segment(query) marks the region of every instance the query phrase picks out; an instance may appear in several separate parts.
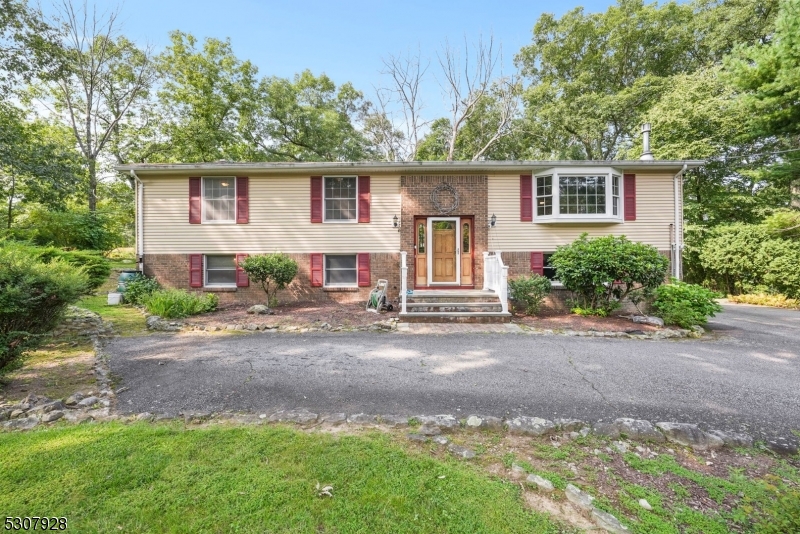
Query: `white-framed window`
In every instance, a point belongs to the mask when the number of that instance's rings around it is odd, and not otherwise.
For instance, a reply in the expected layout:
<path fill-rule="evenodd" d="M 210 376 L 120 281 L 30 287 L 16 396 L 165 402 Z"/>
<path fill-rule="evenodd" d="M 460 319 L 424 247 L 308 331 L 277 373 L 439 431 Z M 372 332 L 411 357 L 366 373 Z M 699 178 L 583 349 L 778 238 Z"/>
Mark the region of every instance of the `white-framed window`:
<path fill-rule="evenodd" d="M 209 287 L 236 287 L 236 270 L 235 255 L 204 255 L 204 286 Z"/>
<path fill-rule="evenodd" d="M 235 223 L 236 219 L 236 179 L 233 177 L 202 177 L 202 202 L 203 222 L 210 223 Z"/>
<path fill-rule="evenodd" d="M 583 168 L 581 173 L 573 169 L 562 169 L 554 168 L 536 176 L 535 203 L 536 209 L 534 222 L 544 223 L 559 222 L 589 222 L 608 223 L 622 222 L 622 208 L 621 204 L 622 190 L 621 174 L 611 168 Z"/>
<path fill-rule="evenodd" d="M 357 267 L 357 254 L 340 254 L 332 255 L 326 254 L 324 257 L 324 287 L 357 287 L 358 278 Z"/>
<path fill-rule="evenodd" d="M 357 183 L 358 181 L 356 176 L 326 176 L 324 179 L 323 193 L 324 199 L 324 222 L 357 222 L 358 190 Z"/>

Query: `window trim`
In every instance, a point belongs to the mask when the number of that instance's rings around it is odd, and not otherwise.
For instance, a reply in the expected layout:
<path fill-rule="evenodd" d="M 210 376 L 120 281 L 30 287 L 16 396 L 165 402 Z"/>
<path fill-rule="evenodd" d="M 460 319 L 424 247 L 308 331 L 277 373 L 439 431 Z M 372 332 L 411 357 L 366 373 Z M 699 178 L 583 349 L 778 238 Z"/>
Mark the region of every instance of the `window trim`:
<path fill-rule="evenodd" d="M 203 254 L 203 288 L 234 288 L 238 287 L 236 281 L 236 275 L 237 271 L 236 266 L 236 254 Z M 220 283 L 208 284 L 208 263 L 207 258 L 210 256 L 224 256 L 222 257 L 231 256 L 233 259 L 233 266 L 232 270 L 234 274 L 234 281 L 231 283 Z M 216 270 L 229 270 L 227 269 L 213 269 Z"/>
<path fill-rule="evenodd" d="M 334 254 L 323 254 L 323 263 L 322 267 L 323 283 L 323 289 L 328 288 L 358 288 L 358 253 L 336 253 Z M 328 270 L 327 265 L 327 256 L 352 256 L 355 260 L 354 264 L 355 280 L 352 284 L 327 284 L 327 274 Z M 333 269 L 336 270 L 351 270 L 349 269 Z"/>
<path fill-rule="evenodd" d="M 619 176 L 619 198 L 624 198 L 622 171 L 612 167 L 585 167 L 577 170 L 573 168 L 556 167 L 534 174 L 534 184 L 538 184 L 538 178 L 551 177 L 552 215 L 538 215 L 538 202 L 540 198 L 538 194 L 538 187 L 534 187 L 533 201 L 534 205 L 534 223 L 624 223 L 622 203 L 619 199 L 619 208 L 617 215 L 613 215 L 613 177 Z M 605 176 L 605 214 L 561 214 L 560 177 L 574 177 Z"/>
<path fill-rule="evenodd" d="M 237 224 L 237 209 L 238 189 L 236 177 L 222 176 L 201 176 L 201 224 Z M 233 181 L 234 193 L 232 201 L 234 208 L 233 218 L 229 220 L 206 220 L 205 189 L 205 180 L 208 179 L 230 179 Z"/>
<path fill-rule="evenodd" d="M 354 175 L 322 175 L 322 223 L 341 224 L 358 224 L 359 218 L 359 183 L 358 176 Z M 355 182 L 355 215 L 353 219 L 341 220 L 343 219 L 327 219 L 327 212 L 326 205 L 327 201 L 326 194 L 326 180 L 329 178 L 353 178 Z"/>

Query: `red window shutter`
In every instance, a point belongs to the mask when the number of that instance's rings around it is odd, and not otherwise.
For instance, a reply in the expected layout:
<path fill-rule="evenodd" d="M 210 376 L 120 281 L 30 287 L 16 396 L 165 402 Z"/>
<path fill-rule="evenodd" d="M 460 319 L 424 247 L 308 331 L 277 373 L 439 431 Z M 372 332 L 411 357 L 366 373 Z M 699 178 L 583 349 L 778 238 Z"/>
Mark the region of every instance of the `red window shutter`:
<path fill-rule="evenodd" d="M 311 285 L 313 287 L 323 287 L 323 254 L 319 253 L 314 253 L 310 255 L 310 263 Z"/>
<path fill-rule="evenodd" d="M 202 220 L 202 207 L 201 184 L 201 178 L 197 177 L 189 177 L 189 224 L 200 224 Z"/>
<path fill-rule="evenodd" d="M 189 257 L 189 267 L 190 271 L 189 276 L 190 287 L 196 288 L 199 287 L 203 287 L 203 255 L 199 254 L 191 254 Z"/>
<path fill-rule="evenodd" d="M 624 221 L 636 221 L 636 174 L 625 174 L 624 177 L 623 187 L 624 191 Z"/>
<path fill-rule="evenodd" d="M 311 212 L 311 223 L 323 223 L 323 180 L 322 176 L 312 176 L 310 182 Z"/>
<path fill-rule="evenodd" d="M 357 256 L 358 282 L 358 287 L 368 287 L 371 285 L 370 276 L 370 257 L 369 253 L 359 253 Z"/>
<path fill-rule="evenodd" d="M 370 223 L 370 205 L 371 201 L 370 186 L 370 176 L 358 176 L 358 223 Z"/>
<path fill-rule="evenodd" d="M 532 273 L 535 273 L 544 276 L 544 265 L 543 252 L 530 252 L 530 269 Z"/>
<path fill-rule="evenodd" d="M 236 224 L 249 224 L 249 177 L 236 177 Z"/>
<path fill-rule="evenodd" d="M 241 266 L 241 262 L 243 262 L 248 256 L 248 254 L 238 254 L 235 256 L 236 268 L 236 287 L 249 287 L 249 279 L 247 274 Z"/>
<path fill-rule="evenodd" d="M 520 175 L 520 221 L 533 221 L 533 198 L 532 191 L 533 187 L 532 182 L 532 175 Z"/>

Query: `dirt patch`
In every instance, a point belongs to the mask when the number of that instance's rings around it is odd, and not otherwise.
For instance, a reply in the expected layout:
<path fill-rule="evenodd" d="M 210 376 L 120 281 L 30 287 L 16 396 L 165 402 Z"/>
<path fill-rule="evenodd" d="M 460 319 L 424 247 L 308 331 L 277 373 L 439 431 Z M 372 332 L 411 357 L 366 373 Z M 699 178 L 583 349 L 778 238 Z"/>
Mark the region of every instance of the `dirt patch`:
<path fill-rule="evenodd" d="M 18 400 L 32 393 L 36 395 L 56 399 L 66 397 L 78 391 L 89 391 L 96 388 L 96 381 L 93 369 L 95 358 L 91 344 L 70 342 L 59 342 L 44 346 L 27 357 L 24 367 L 9 374 L 0 385 L 0 399 Z"/>
<path fill-rule="evenodd" d="M 575 314 L 567 314 L 551 311 L 542 311 L 538 316 L 515 315 L 513 322 L 537 329 L 586 331 L 592 330 L 610 332 L 624 332 L 634 330 L 645 332 L 652 332 L 660 329 L 653 326 L 633 323 L 630 319 L 617 316 L 600 317 L 592 316 L 583 316 Z"/>
<path fill-rule="evenodd" d="M 333 301 L 319 303 L 294 303 L 282 305 L 274 308 L 275 315 L 253 315 L 246 313 L 249 306 L 233 304 L 221 307 L 212 312 L 191 317 L 183 321 L 187 324 L 204 326 L 253 323 L 279 326 L 284 325 L 311 326 L 318 326 L 323 323 L 327 323 L 334 327 L 340 326 L 349 327 L 367 326 L 392 317 L 397 317 L 397 311 L 379 313 L 367 312 L 363 304 L 344 304 Z"/>

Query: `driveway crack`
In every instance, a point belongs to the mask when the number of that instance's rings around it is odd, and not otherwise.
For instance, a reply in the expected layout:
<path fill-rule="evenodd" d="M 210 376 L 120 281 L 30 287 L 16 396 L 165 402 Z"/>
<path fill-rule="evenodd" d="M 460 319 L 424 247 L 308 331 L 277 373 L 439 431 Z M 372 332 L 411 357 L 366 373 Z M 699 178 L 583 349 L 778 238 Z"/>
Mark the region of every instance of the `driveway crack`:
<path fill-rule="evenodd" d="M 606 398 L 602 392 L 596 387 L 592 381 L 591 381 L 578 369 L 573 361 L 571 356 L 568 356 L 568 361 L 570 365 L 581 378 L 585 382 L 600 396 L 605 403 L 616 410 L 616 406 Z"/>

